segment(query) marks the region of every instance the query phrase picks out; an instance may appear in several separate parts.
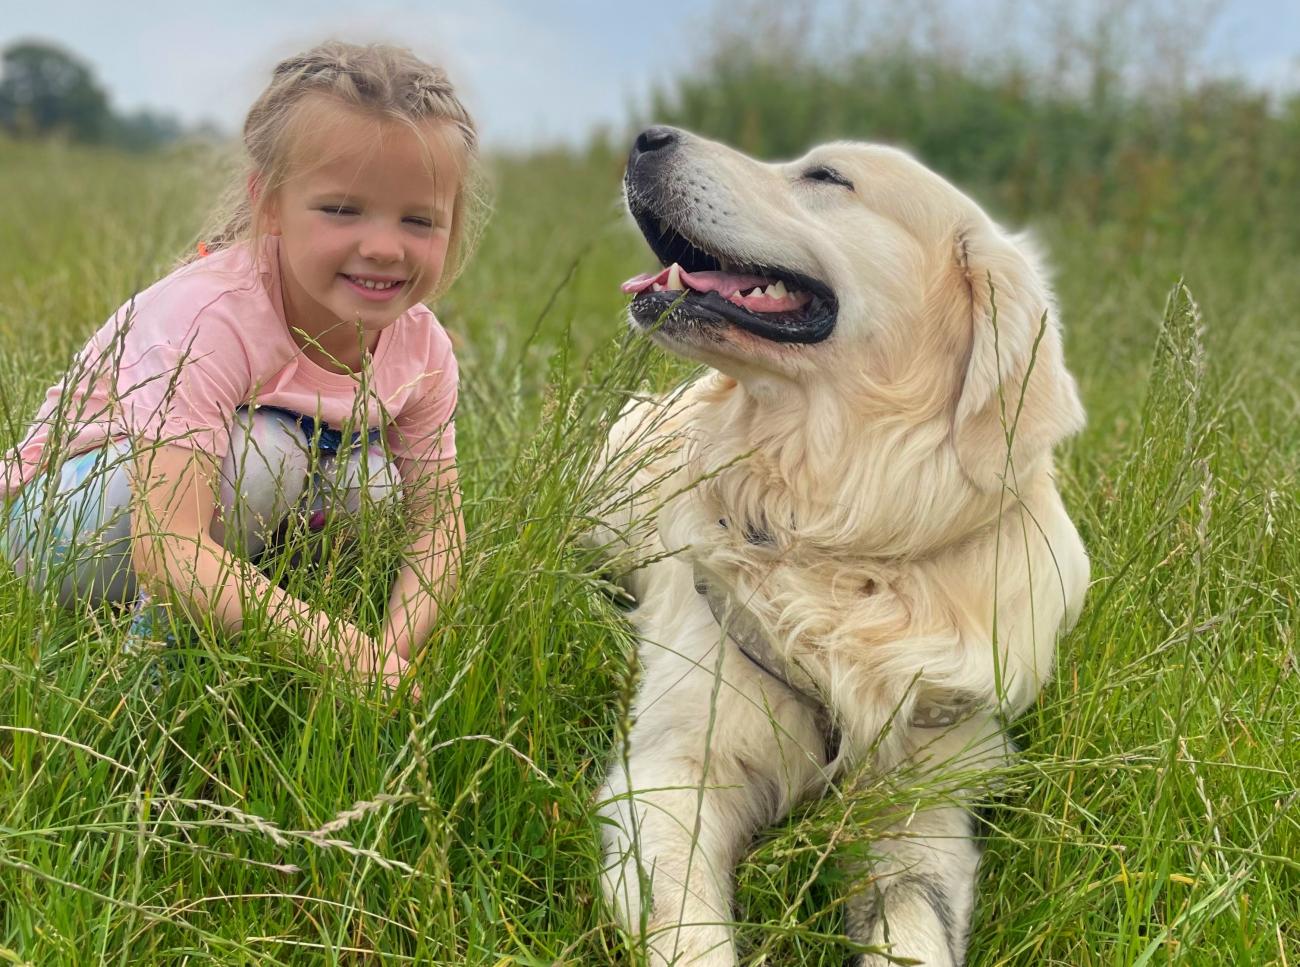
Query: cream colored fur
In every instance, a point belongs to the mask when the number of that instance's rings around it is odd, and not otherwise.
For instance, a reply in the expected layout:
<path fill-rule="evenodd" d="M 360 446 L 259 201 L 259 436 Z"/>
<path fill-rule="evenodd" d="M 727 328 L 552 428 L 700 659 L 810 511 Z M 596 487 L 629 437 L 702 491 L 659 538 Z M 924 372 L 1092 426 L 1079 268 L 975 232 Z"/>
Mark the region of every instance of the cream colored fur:
<path fill-rule="evenodd" d="M 706 363 L 711 369 L 673 395 L 629 406 L 609 438 L 606 462 L 629 473 L 624 499 L 610 509 L 599 538 L 627 565 L 643 671 L 626 748 L 615 756 L 604 790 L 607 897 L 656 964 L 733 965 L 731 873 L 754 833 L 845 773 L 875 775 L 908 766 L 963 773 L 1005 761 L 1000 727 L 1030 706 L 1051 670 L 1056 638 L 1078 615 L 1088 578 L 1088 559 L 1052 480 L 1051 448 L 1082 425 L 1082 408 L 1063 360 L 1055 309 L 1045 274 L 1029 241 L 1002 232 L 968 197 L 900 151 L 866 144 L 829 144 L 792 163 L 768 165 L 684 133 L 665 172 L 668 219 L 701 248 L 717 248 L 823 280 L 839 299 L 839 316 L 831 338 L 811 346 L 772 343 L 738 329 L 665 328 L 651 335 L 667 349 Z M 960 799 L 954 805 L 922 809 L 884 841 L 849 912 L 847 928 L 865 943 L 890 943 L 892 953 L 939 965 L 962 962 L 978 855 Z M 725 635 L 692 581 L 697 566 L 759 617 L 777 649 L 817 679 L 844 734 L 839 757 L 828 763 L 812 713 L 785 686 L 756 668 Z M 956 693 L 976 701 L 978 712 L 949 730 L 912 726 L 915 707 Z M 816 165 L 829 165 L 854 184 L 849 189 L 804 178 Z"/>

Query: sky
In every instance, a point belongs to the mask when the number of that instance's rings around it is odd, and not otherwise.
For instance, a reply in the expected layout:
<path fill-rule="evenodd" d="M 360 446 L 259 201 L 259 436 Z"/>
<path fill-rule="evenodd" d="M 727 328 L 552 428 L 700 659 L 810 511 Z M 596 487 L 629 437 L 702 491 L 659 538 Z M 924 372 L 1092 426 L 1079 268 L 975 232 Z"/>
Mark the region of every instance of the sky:
<path fill-rule="evenodd" d="M 462 0 L 456 4 L 437 0 L 141 0 L 118 4 L 94 0 L 0 0 L 0 49 L 16 39 L 38 38 L 59 44 L 89 63 L 117 111 L 148 108 L 176 115 L 187 125 L 209 120 L 228 131 L 238 130 L 245 112 L 264 85 L 275 61 L 333 35 L 348 40 L 398 42 L 446 68 L 476 117 L 486 145 L 497 148 L 526 148 L 554 142 L 580 143 L 596 125 L 619 126 L 654 86 L 668 83 L 674 72 L 688 68 L 719 19 L 702 0 L 644 0 L 636 5 L 609 0 Z M 1217 10 L 1205 53 L 1213 67 L 1273 89 L 1300 89 L 1300 0 L 1201 0 Z M 955 31 L 967 29 L 976 10 L 986 18 L 992 2 L 936 0 L 951 11 Z M 807 8 L 827 7 L 847 0 L 796 0 Z M 855 0 L 860 16 L 872 17 L 873 0 Z M 898 2 L 874 0 L 898 12 Z"/>

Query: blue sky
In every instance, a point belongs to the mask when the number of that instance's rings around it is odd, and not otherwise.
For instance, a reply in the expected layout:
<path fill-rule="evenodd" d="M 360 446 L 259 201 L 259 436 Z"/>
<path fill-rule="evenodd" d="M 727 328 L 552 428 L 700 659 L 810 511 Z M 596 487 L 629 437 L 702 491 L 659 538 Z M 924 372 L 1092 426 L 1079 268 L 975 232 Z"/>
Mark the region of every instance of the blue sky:
<path fill-rule="evenodd" d="M 637 5 L 579 0 L 546 3 L 521 0 L 374 0 L 148 0 L 119 4 L 93 0 L 0 0 L 0 47 L 17 38 L 38 37 L 58 42 L 90 63 L 118 109 L 150 107 L 174 113 L 189 123 L 208 118 L 234 131 L 278 59 L 328 36 L 400 42 L 445 65 L 461 88 L 490 146 L 521 147 L 552 141 L 578 141 L 594 124 L 620 122 L 649 89 L 689 63 L 716 19 L 699 0 L 651 0 Z M 1300 88 L 1300 0 L 1200 0 L 1218 9 L 1204 54 L 1213 67 L 1271 87 Z M 979 17 L 988 37 L 995 37 L 998 1 L 947 0 L 954 34 L 964 34 Z M 896 0 L 857 0 L 859 22 L 909 9 Z M 791 0 L 792 5 L 825 10 L 854 0 Z M 1154 0 L 1152 7 L 1177 10 L 1174 0 Z M 1064 0 L 1049 0 L 1042 8 L 1059 7 Z"/>

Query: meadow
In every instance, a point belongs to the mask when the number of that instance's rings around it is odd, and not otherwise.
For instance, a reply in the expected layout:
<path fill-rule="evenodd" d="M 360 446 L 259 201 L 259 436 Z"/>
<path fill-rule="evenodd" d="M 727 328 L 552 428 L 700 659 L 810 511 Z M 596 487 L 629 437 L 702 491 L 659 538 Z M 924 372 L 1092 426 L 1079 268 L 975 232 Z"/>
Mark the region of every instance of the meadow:
<path fill-rule="evenodd" d="M 123 653 L 126 616 L 107 609 L 70 614 L 0 569 L 0 962 L 19 964 L 636 964 L 636 955 L 600 906 L 592 797 L 624 719 L 635 676 L 629 631 L 599 570 L 577 544 L 607 485 L 587 472 L 605 428 L 630 391 L 667 388 L 692 372 L 626 334 L 619 283 L 651 261 L 617 204 L 623 144 L 609 146 L 494 159 L 495 213 L 472 264 L 436 309 L 456 341 L 463 379 L 457 425 L 468 532 L 463 579 L 420 668 L 421 702 L 358 692 L 268 627 L 228 638 L 196 625 L 165 655 Z M 1069 364 L 1081 384 L 1090 424 L 1059 453 L 1060 486 L 1093 558 L 1093 582 L 1081 623 L 1061 641 L 1056 675 L 1033 710 L 1011 728 L 1024 752 L 987 811 L 989 830 L 969 962 L 974 965 L 1300 964 L 1300 685 L 1295 614 L 1300 587 L 1300 252 L 1289 220 L 1264 204 L 1244 218 L 1224 188 L 1201 211 L 1181 187 L 1159 209 L 1129 207 L 1122 168 L 1115 204 L 1053 204 L 1070 190 L 1020 199 L 999 190 L 1010 182 L 924 155 L 1017 225 L 1031 224 L 1054 264 Z M 205 150 L 148 155 L 0 141 L 0 442 L 11 443 L 89 332 L 192 245 L 220 174 Z M 738 913 L 744 964 L 840 965 L 852 949 L 842 934 L 841 872 L 826 856 L 832 847 L 860 855 L 908 791 L 888 778 L 808 804 L 757 840 L 739 868 Z M 366 540 L 315 568 L 285 572 L 287 587 L 374 626 L 399 542 L 391 521 L 374 521 Z M 785 146 L 747 146 L 777 156 Z"/>

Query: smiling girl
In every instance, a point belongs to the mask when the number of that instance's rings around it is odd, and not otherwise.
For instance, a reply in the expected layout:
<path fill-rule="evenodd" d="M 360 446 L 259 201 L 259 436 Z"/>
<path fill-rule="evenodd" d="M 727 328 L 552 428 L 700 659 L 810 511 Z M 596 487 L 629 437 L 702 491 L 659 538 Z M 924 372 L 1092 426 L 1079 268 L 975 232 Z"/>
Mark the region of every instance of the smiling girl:
<path fill-rule="evenodd" d="M 344 668 L 363 679 L 395 684 L 435 625 L 439 601 L 453 586 L 463 529 L 455 464 L 456 365 L 448 335 L 422 301 L 444 292 L 466 259 L 476 141 L 474 124 L 443 73 L 401 48 L 331 42 L 281 62 L 244 124 L 248 163 L 235 192 L 236 203 L 191 261 L 130 300 L 94 334 L 67 375 L 49 391 L 25 440 L 9 455 L 0 488 L 17 496 L 9 510 L 4 546 L 10 560 L 37 585 L 54 585 L 63 602 L 136 601 L 142 618 L 152 613 L 152 597 L 171 599 L 193 618 L 209 615 L 228 631 L 242 627 L 251 604 L 297 634 L 318 654 L 336 651 Z M 379 639 L 284 592 L 250 563 L 292 517 L 318 531 L 332 515 L 355 515 L 364 500 L 387 500 L 400 494 L 411 533 Z"/>

